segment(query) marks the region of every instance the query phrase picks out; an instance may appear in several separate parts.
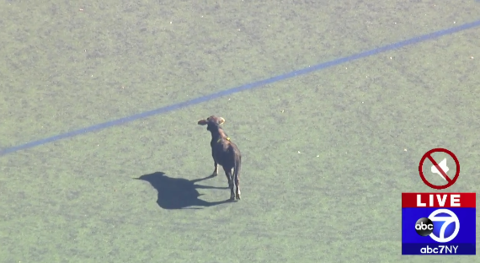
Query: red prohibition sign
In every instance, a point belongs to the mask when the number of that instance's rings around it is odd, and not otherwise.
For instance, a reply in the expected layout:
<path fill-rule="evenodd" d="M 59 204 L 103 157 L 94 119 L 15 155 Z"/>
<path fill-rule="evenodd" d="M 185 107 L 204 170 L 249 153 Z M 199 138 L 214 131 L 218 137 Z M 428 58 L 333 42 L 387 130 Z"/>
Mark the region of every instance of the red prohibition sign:
<path fill-rule="evenodd" d="M 419 170 L 420 176 L 423 182 L 428 186 L 434 189 L 441 190 L 441 189 L 445 189 L 451 186 L 455 183 L 459 176 L 460 170 L 460 165 L 457 157 L 450 151 L 444 148 L 435 148 L 431 150 L 424 154 L 420 161 L 419 166 Z M 435 152 L 441 152 L 446 153 L 451 156 L 454 160 L 456 164 L 456 173 L 453 179 L 450 179 L 446 173 L 442 170 L 438 164 L 430 155 Z M 427 157 L 447 181 L 448 183 L 444 185 L 435 185 L 426 180 L 425 176 L 423 172 L 423 165 Z"/>

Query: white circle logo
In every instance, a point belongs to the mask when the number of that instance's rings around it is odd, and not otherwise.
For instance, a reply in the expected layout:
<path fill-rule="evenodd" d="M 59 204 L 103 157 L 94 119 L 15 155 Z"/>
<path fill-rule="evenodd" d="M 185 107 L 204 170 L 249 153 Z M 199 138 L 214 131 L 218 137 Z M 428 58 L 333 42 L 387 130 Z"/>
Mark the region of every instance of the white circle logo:
<path fill-rule="evenodd" d="M 458 218 L 455 213 L 454 214 L 451 210 L 445 209 L 437 209 L 428 216 L 429 219 L 433 222 L 440 221 L 444 222 L 439 232 L 439 237 L 438 237 L 432 232 L 429 236 L 435 241 L 441 243 L 445 243 L 450 241 L 454 239 L 458 234 L 460 227 L 460 222 Z M 455 223 L 455 229 L 454 231 L 449 237 L 445 238 L 445 233 L 447 228 L 451 223 Z M 436 215 L 443 213 L 450 215 L 448 216 L 438 216 Z"/>

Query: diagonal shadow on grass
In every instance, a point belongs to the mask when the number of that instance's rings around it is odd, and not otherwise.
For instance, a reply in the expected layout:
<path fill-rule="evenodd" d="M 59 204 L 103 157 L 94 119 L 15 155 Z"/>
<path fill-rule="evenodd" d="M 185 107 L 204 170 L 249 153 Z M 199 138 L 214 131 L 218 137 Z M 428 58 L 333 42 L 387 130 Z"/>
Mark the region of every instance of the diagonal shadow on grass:
<path fill-rule="evenodd" d="M 229 202 L 229 200 L 214 202 L 209 202 L 199 199 L 200 194 L 197 189 L 228 189 L 228 187 L 218 187 L 199 185 L 194 184 L 207 179 L 214 178 L 211 176 L 193 180 L 189 180 L 181 178 L 174 178 L 166 176 L 164 172 L 155 172 L 155 173 L 143 175 L 138 178 L 133 179 L 148 181 L 158 192 L 158 197 L 157 202 L 160 207 L 164 209 L 179 209 L 188 208 L 192 206 L 196 206 L 209 207 Z"/>

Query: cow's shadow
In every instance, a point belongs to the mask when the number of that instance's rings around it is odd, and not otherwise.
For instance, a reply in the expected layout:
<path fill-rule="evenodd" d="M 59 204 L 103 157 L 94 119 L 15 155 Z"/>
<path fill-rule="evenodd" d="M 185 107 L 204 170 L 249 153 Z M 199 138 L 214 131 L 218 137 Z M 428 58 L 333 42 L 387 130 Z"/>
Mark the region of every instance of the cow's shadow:
<path fill-rule="evenodd" d="M 214 202 L 209 202 L 199 199 L 200 194 L 197 189 L 228 189 L 228 187 L 218 187 L 199 185 L 194 184 L 207 179 L 214 178 L 210 176 L 201 179 L 189 180 L 181 178 L 174 178 L 166 176 L 164 172 L 155 172 L 155 173 L 143 175 L 134 179 L 143 180 L 149 182 L 158 192 L 157 204 L 164 209 L 178 209 L 189 208 L 193 206 L 208 207 L 229 202 L 229 200 Z"/>

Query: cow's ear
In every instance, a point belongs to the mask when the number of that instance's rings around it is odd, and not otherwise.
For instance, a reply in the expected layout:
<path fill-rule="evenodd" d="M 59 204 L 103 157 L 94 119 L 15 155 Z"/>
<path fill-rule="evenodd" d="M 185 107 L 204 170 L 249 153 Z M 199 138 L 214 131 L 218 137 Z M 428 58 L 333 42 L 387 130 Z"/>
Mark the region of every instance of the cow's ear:
<path fill-rule="evenodd" d="M 198 121 L 198 125 L 205 125 L 209 122 L 207 120 L 203 119 Z"/>
<path fill-rule="evenodd" d="M 218 119 L 218 123 L 221 124 L 225 123 L 225 119 L 223 117 L 219 117 Z"/>

